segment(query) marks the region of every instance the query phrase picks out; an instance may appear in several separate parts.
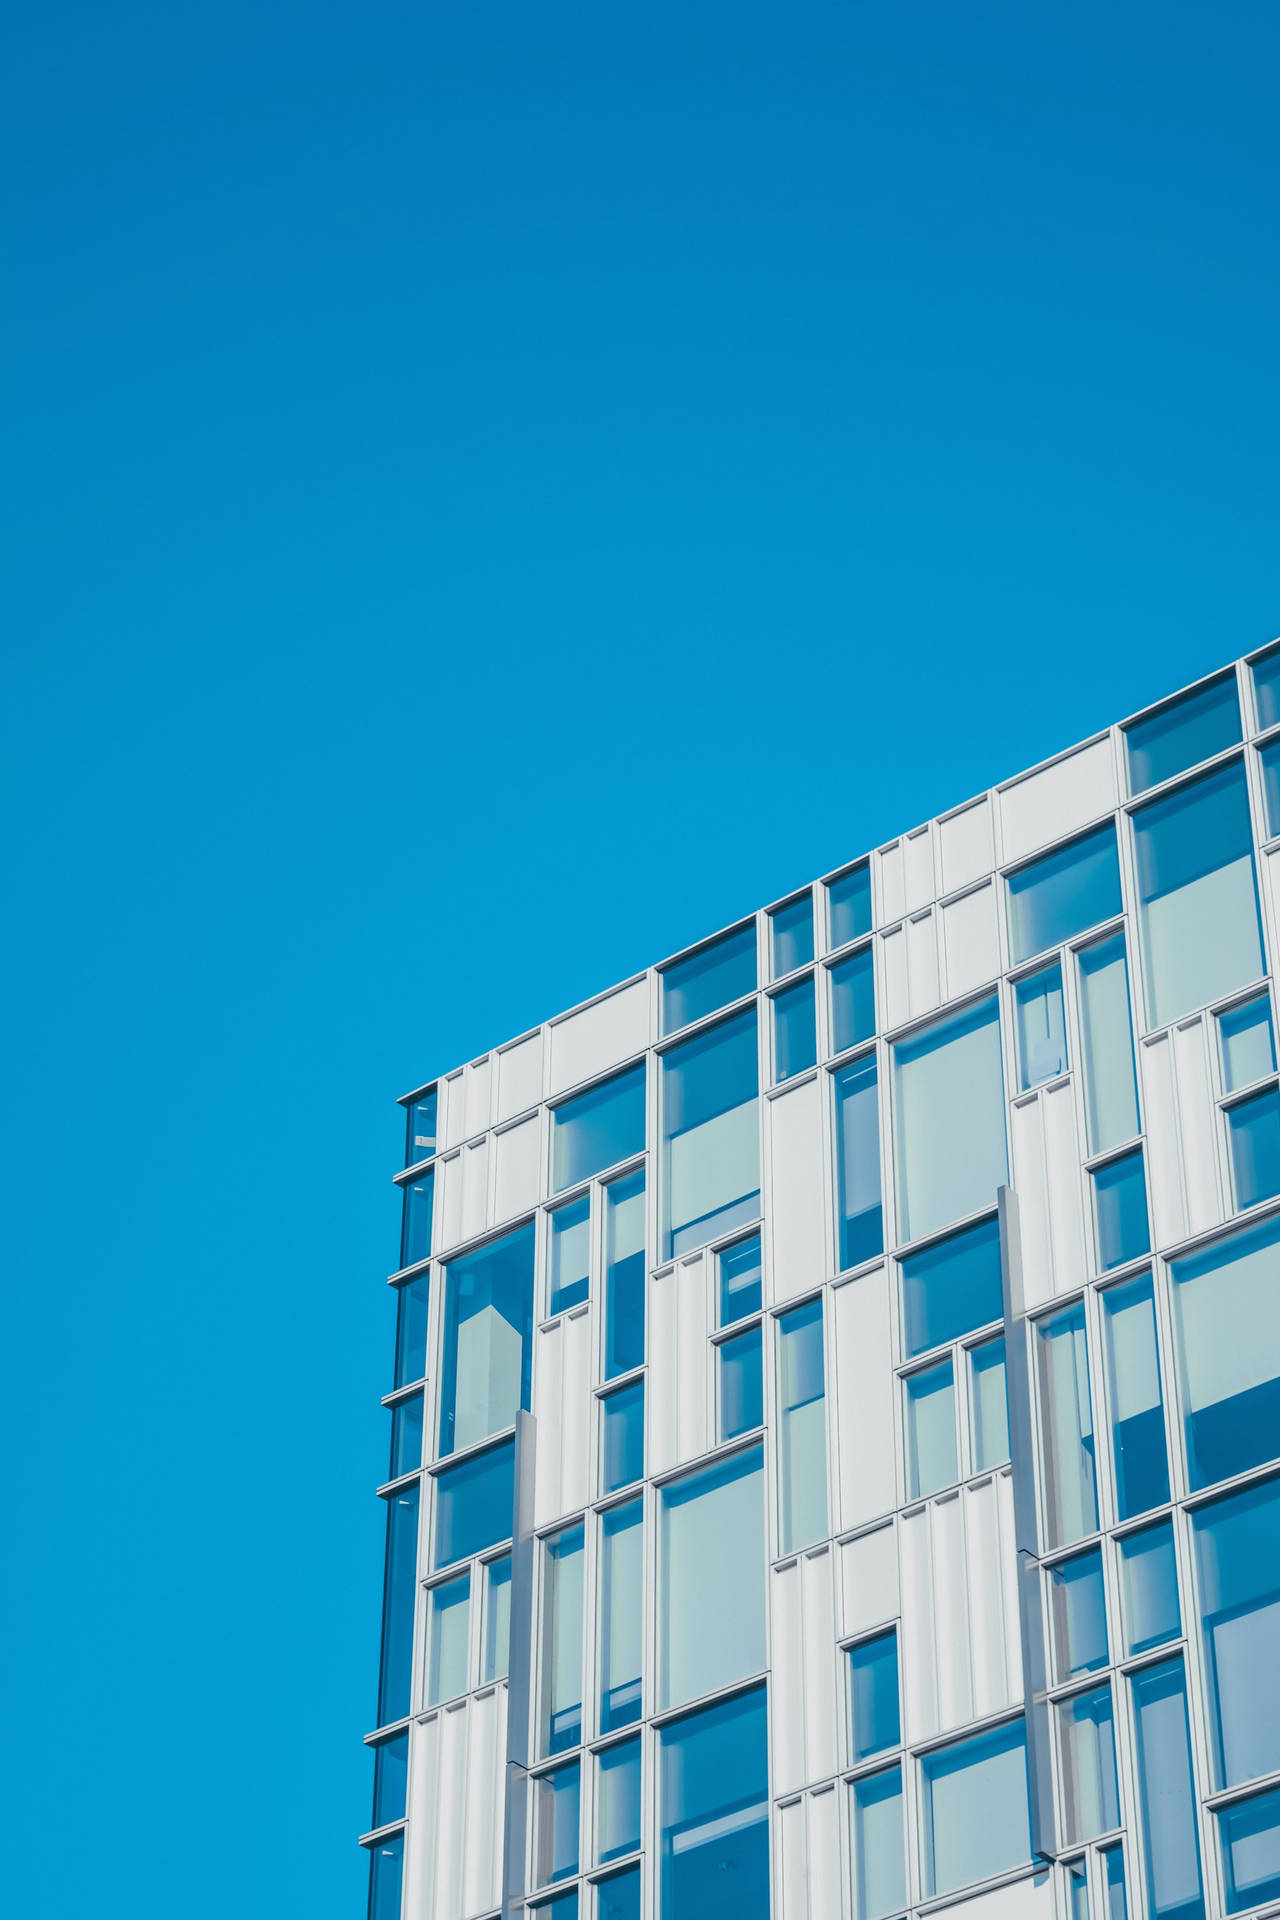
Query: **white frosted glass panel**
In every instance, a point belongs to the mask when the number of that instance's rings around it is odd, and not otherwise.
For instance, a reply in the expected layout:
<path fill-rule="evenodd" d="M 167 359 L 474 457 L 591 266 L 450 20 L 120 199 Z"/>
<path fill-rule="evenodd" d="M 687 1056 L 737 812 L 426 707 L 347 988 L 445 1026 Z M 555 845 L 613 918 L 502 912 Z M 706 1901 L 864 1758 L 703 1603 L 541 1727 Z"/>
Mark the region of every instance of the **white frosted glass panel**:
<path fill-rule="evenodd" d="M 659 1606 L 661 1705 L 674 1706 L 759 1671 L 765 1664 L 765 1541 L 762 1449 L 757 1445 L 710 1469 L 663 1487 L 661 1505 L 661 1580 Z"/>
<path fill-rule="evenodd" d="M 959 1016 L 940 1023 L 894 1047 L 895 1146 L 900 1239 L 917 1239 L 993 1202 L 997 1190 L 1007 1177 L 1004 1106 L 997 1001 L 993 998 Z"/>

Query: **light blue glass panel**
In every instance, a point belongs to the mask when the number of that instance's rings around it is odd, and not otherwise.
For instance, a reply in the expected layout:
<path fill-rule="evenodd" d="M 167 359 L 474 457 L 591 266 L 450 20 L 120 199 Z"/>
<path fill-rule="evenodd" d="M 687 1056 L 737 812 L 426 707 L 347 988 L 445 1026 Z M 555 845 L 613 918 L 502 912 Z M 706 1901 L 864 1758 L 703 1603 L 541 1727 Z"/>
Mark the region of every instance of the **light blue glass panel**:
<path fill-rule="evenodd" d="M 441 1567 L 471 1556 L 503 1541 L 512 1534 L 514 1509 L 514 1441 L 507 1440 L 436 1474 L 435 1566 Z"/>
<path fill-rule="evenodd" d="M 1046 1537 L 1050 1543 L 1063 1546 L 1098 1529 L 1093 1429 L 1090 1405 L 1088 1364 L 1083 1306 L 1079 1304 L 1035 1325 L 1038 1364 Z"/>
<path fill-rule="evenodd" d="M 580 1764 L 576 1761 L 533 1778 L 535 1885 L 551 1884 L 576 1875 L 579 1866 Z"/>
<path fill-rule="evenodd" d="M 543 1542 L 541 1685 L 539 1752 L 548 1756 L 576 1746 L 582 1737 L 583 1606 L 584 1528 L 580 1522 Z"/>
<path fill-rule="evenodd" d="M 1128 1910 L 1123 1845 L 1117 1844 L 1101 1852 L 1104 1894 L 1104 1920 L 1128 1920 Z"/>
<path fill-rule="evenodd" d="M 1049 1568 L 1055 1680 L 1060 1683 L 1107 1666 L 1109 1658 L 1103 1571 L 1100 1549 L 1095 1548 Z"/>
<path fill-rule="evenodd" d="M 852 1759 L 857 1762 L 900 1744 L 901 1735 L 899 1701 L 897 1638 L 896 1628 L 850 1647 L 849 1658 L 852 1739 Z"/>
<path fill-rule="evenodd" d="M 402 1224 L 400 1266 L 406 1268 L 427 1258 L 430 1252 L 431 1238 L 434 1173 L 430 1171 L 402 1189 Z"/>
<path fill-rule="evenodd" d="M 788 1553 L 810 1545 L 828 1533 L 823 1323 L 821 1296 L 778 1318 L 779 1474 L 781 1552 Z"/>
<path fill-rule="evenodd" d="M 556 1192 L 575 1185 L 645 1149 L 645 1064 L 641 1062 L 555 1108 L 552 1115 L 553 1139 L 553 1188 Z"/>
<path fill-rule="evenodd" d="M 388 1498 L 378 1717 L 378 1725 L 386 1725 L 409 1715 L 420 1488 L 415 1484 Z"/>
<path fill-rule="evenodd" d="M 877 1255 L 883 1248 L 883 1221 L 881 1190 L 877 1080 L 874 1054 L 867 1056 L 833 1074 L 836 1127 L 838 1236 L 840 1267 L 845 1270 Z"/>
<path fill-rule="evenodd" d="M 669 1051 L 662 1058 L 663 1126 L 663 1192 L 666 1223 L 665 1258 L 685 1252 L 759 1214 L 760 1206 L 757 1037 L 754 1007 Z"/>
<path fill-rule="evenodd" d="M 635 1723 L 641 1716 L 643 1611 L 643 1503 L 639 1497 L 606 1511 L 601 1520 L 600 1631 L 599 1676 L 599 1731 L 604 1734 Z"/>
<path fill-rule="evenodd" d="M 763 1452 L 758 1443 L 710 1466 L 660 1488 L 659 1650 L 661 1707 L 675 1706 L 756 1673 L 765 1667 L 765 1551 Z"/>
<path fill-rule="evenodd" d="M 437 1089 L 433 1087 L 408 1106 L 406 1118 L 406 1137 L 405 1162 L 406 1168 L 435 1155 L 437 1143 Z"/>
<path fill-rule="evenodd" d="M 875 1030 L 874 968 L 872 948 L 868 946 L 829 968 L 833 1051 L 838 1053 L 873 1037 Z"/>
<path fill-rule="evenodd" d="M 1233 1805 L 1218 1815 L 1219 1834 L 1222 1851 L 1227 1914 L 1238 1913 L 1264 1903 L 1280 1899 L 1280 1788 L 1274 1788 Z"/>
<path fill-rule="evenodd" d="M 606 1748 L 597 1755 L 597 1794 L 596 1798 L 597 1864 L 604 1864 L 638 1850 L 640 1846 L 642 1805 L 641 1741 L 638 1734 Z"/>
<path fill-rule="evenodd" d="M 1091 1920 L 1088 1893 L 1088 1878 L 1085 1861 L 1068 1862 L 1065 1871 L 1068 1901 L 1068 1920 Z"/>
<path fill-rule="evenodd" d="M 1149 1274 L 1107 1290 L 1101 1295 L 1112 1424 L 1112 1449 L 1117 1518 L 1126 1521 L 1169 1499 L 1169 1478 L 1152 1283 Z"/>
<path fill-rule="evenodd" d="M 1243 1209 L 1280 1192 L 1280 1091 L 1273 1087 L 1231 1106 L 1227 1114 L 1236 1205 Z"/>
<path fill-rule="evenodd" d="M 973 1348 L 970 1355 L 971 1379 L 971 1411 L 973 1470 L 981 1473 L 1010 1459 L 1006 1379 L 1005 1339 L 1000 1335 Z"/>
<path fill-rule="evenodd" d="M 806 892 L 770 913 L 771 977 L 777 979 L 812 960 L 814 956 L 814 941 L 812 895 Z"/>
<path fill-rule="evenodd" d="M 817 1056 L 814 978 L 811 974 L 772 997 L 774 1044 L 774 1080 L 780 1083 L 813 1066 Z"/>
<path fill-rule="evenodd" d="M 574 1887 L 531 1903 L 530 1912 L 538 1916 L 538 1920 L 578 1920 L 579 1914 L 578 1889 Z"/>
<path fill-rule="evenodd" d="M 1126 1655 L 1132 1657 L 1179 1636 L 1181 1627 L 1175 1552 L 1171 1522 L 1166 1519 L 1125 1537 L 1119 1542 L 1124 1630 Z"/>
<path fill-rule="evenodd" d="M 1205 1252 L 1172 1261 L 1175 1325 L 1189 1474 L 1192 1489 L 1198 1489 L 1262 1463 L 1280 1453 L 1280 1221 L 1273 1219 L 1217 1242 Z"/>
<path fill-rule="evenodd" d="M 602 1496 L 644 1477 L 644 1380 L 639 1379 L 601 1398 L 602 1428 Z"/>
<path fill-rule="evenodd" d="M 586 1196 L 557 1210 L 550 1215 L 550 1249 L 551 1281 L 548 1313 L 554 1316 L 587 1299 L 589 1292 L 590 1238 L 590 1199 Z"/>
<path fill-rule="evenodd" d="M 473 1444 L 515 1422 L 517 1411 L 530 1406 L 535 1234 L 532 1222 L 446 1266 L 440 1437 L 441 1457 Z"/>
<path fill-rule="evenodd" d="M 371 1830 L 376 1830 L 404 1818 L 406 1808 L 408 1747 L 408 1730 L 380 1743 L 375 1748 L 375 1780 Z"/>
<path fill-rule="evenodd" d="M 1015 987 L 1020 1087 L 1025 1091 L 1068 1071 L 1068 1063 L 1061 967 L 1056 963 L 1017 983 Z"/>
<path fill-rule="evenodd" d="M 1136 795 L 1231 747 L 1241 739 L 1240 713 L 1234 669 L 1195 691 L 1184 695 L 1124 729 L 1131 794 Z"/>
<path fill-rule="evenodd" d="M 391 1451 L 388 1477 L 392 1480 L 419 1469 L 422 1464 L 424 1396 L 420 1392 L 397 1404 L 392 1413 Z"/>
<path fill-rule="evenodd" d="M 925 1894 L 942 1894 L 1002 1872 L 1031 1859 L 1025 1725 L 1019 1721 L 930 1753 L 922 1761 Z"/>
<path fill-rule="evenodd" d="M 403 1830 L 369 1848 L 370 1876 L 368 1914 L 370 1920 L 400 1920 L 401 1909 L 404 1835 Z"/>
<path fill-rule="evenodd" d="M 1198 1509 L 1192 1515 L 1216 1784 L 1224 1789 L 1280 1768 L 1280 1482 L 1271 1480 Z"/>
<path fill-rule="evenodd" d="M 643 1363 L 645 1351 L 645 1173 L 641 1170 L 605 1187 L 605 1293 L 606 1297 L 605 1378 L 612 1378 Z"/>
<path fill-rule="evenodd" d="M 1133 1138 L 1139 1131 L 1139 1123 L 1126 952 L 1123 933 L 1117 933 L 1083 950 L 1077 957 L 1088 1148 L 1092 1156 Z"/>
<path fill-rule="evenodd" d="M 766 1697 L 762 1686 L 684 1716 L 660 1729 L 660 1912 L 663 1920 L 770 1920 L 769 1822 Z"/>
<path fill-rule="evenodd" d="M 997 1190 L 1007 1177 L 1004 1100 L 997 1001 L 994 997 L 937 1024 L 893 1048 L 895 1153 L 900 1238 L 907 1240 L 924 1238 L 964 1216 L 994 1204 Z"/>
<path fill-rule="evenodd" d="M 755 1429 L 763 1423 L 762 1334 L 758 1323 L 743 1333 L 721 1343 L 719 1347 L 719 1440 L 723 1442 Z"/>
<path fill-rule="evenodd" d="M 854 1782 L 851 1791 L 854 1858 L 855 1920 L 879 1920 L 904 1908 L 907 1902 L 903 1800 L 901 1768 L 896 1766 Z"/>
<path fill-rule="evenodd" d="M 1264 993 L 1218 1015 L 1218 1020 L 1223 1066 L 1224 1088 L 1229 1092 L 1245 1087 L 1273 1072 L 1276 1062 L 1269 997 Z"/>
<path fill-rule="evenodd" d="M 1140 1670 L 1131 1680 L 1136 1740 L 1140 1819 L 1146 1868 L 1148 1920 L 1205 1920 L 1197 1827 L 1197 1812 L 1193 1782 L 1183 1664 L 1180 1657 Z"/>
<path fill-rule="evenodd" d="M 510 1609 L 511 1593 L 511 1557 L 506 1555 L 488 1563 L 483 1570 L 484 1591 L 480 1682 L 486 1684 L 507 1676 L 509 1669 Z"/>
<path fill-rule="evenodd" d="M 470 1575 L 465 1574 L 432 1588 L 429 1595 L 427 1705 L 431 1707 L 465 1693 L 467 1689 Z"/>
<path fill-rule="evenodd" d="M 1004 1316 L 998 1219 L 994 1216 L 933 1244 L 903 1260 L 902 1265 L 906 1350 L 909 1357 L 955 1339 Z"/>
<path fill-rule="evenodd" d="M 1260 731 L 1280 722 L 1280 648 L 1273 648 L 1254 661 L 1251 666 Z"/>
<path fill-rule="evenodd" d="M 430 1274 L 425 1272 L 397 1289 L 396 1363 L 394 1384 L 397 1388 L 422 1379 L 425 1375 L 425 1361 L 430 1289 Z"/>
<path fill-rule="evenodd" d="M 926 1496 L 957 1481 L 958 1473 L 954 1380 L 951 1360 L 910 1375 L 906 1381 L 908 1496 L 913 1499 Z"/>
<path fill-rule="evenodd" d="M 1069 1844 L 1089 1841 L 1120 1826 L 1111 1689 L 1105 1685 L 1071 1699 L 1059 1707 L 1059 1719 L 1066 1839 Z"/>
<path fill-rule="evenodd" d="M 864 862 L 829 882 L 827 887 L 830 945 L 835 949 L 872 930 L 872 910 L 869 866 Z"/>
<path fill-rule="evenodd" d="M 756 930 L 753 920 L 664 969 L 661 976 L 662 1006 L 662 1032 L 667 1035 L 753 991 L 757 987 Z"/>
<path fill-rule="evenodd" d="M 1092 1176 L 1100 1271 L 1106 1272 L 1146 1253 L 1150 1246 L 1142 1149 L 1138 1148 L 1094 1170 Z"/>
<path fill-rule="evenodd" d="M 1132 815 L 1138 876 L 1140 923 L 1148 1018 L 1151 1026 L 1163 1026 L 1204 1004 L 1224 997 L 1264 974 L 1249 808 L 1242 765 L 1234 762 L 1145 807 Z"/>
<path fill-rule="evenodd" d="M 618 1873 L 608 1876 L 597 1883 L 596 1903 L 596 1920 L 641 1920 L 641 1867 L 638 1863 Z"/>
<path fill-rule="evenodd" d="M 1045 855 L 1007 877 L 1011 956 L 1015 965 L 1048 948 L 1057 947 L 1096 924 L 1121 914 L 1122 904 L 1114 825 L 1109 824 Z"/>
<path fill-rule="evenodd" d="M 1280 831 L 1280 740 L 1260 749 L 1258 756 L 1263 784 L 1266 826 L 1265 830 L 1267 837 L 1275 837 Z"/>
<path fill-rule="evenodd" d="M 760 1311 L 762 1302 L 762 1270 L 761 1237 L 756 1233 L 722 1250 L 717 1257 L 719 1285 L 719 1324 L 726 1327 L 739 1319 Z"/>

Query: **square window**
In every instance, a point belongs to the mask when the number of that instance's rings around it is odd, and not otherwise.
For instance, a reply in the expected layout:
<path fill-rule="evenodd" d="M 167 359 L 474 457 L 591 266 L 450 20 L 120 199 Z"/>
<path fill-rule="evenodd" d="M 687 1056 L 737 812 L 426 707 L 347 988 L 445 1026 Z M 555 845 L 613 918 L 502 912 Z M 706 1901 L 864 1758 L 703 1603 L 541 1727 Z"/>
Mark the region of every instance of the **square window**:
<path fill-rule="evenodd" d="M 1275 1071 L 1276 1063 L 1269 997 L 1263 993 L 1218 1015 L 1224 1089 L 1228 1092 L 1240 1090 Z"/>
<path fill-rule="evenodd" d="M 553 1190 L 559 1193 L 644 1150 L 646 1127 L 646 1066 L 642 1061 L 552 1109 L 553 1158 Z"/>
<path fill-rule="evenodd" d="M 435 1474 L 436 1504 L 435 1529 L 435 1564 L 441 1567 L 472 1556 L 512 1536 L 514 1513 L 514 1440 L 507 1440 Z"/>
<path fill-rule="evenodd" d="M 1226 1111 L 1236 1206 L 1242 1209 L 1280 1193 L 1280 1090 L 1273 1086 L 1238 1102 Z"/>
<path fill-rule="evenodd" d="M 1030 1860 L 1030 1841 L 1025 1726 L 1019 1721 L 934 1751 L 920 1761 L 923 1796 L 925 1895 L 931 1897 L 990 1877 Z"/>
<path fill-rule="evenodd" d="M 596 1884 L 596 1920 L 641 1920 L 641 1865 L 637 1863 L 622 1871 L 602 1878 Z"/>
<path fill-rule="evenodd" d="M 721 1250 L 717 1257 L 719 1284 L 719 1324 L 725 1327 L 762 1309 L 762 1273 L 761 1236 L 756 1233 Z"/>
<path fill-rule="evenodd" d="M 601 1397 L 602 1433 L 601 1494 L 606 1495 L 644 1477 L 644 1380 L 638 1380 Z"/>
<path fill-rule="evenodd" d="M 755 990 L 757 983 L 756 926 L 753 919 L 661 970 L 662 1030 L 664 1036 L 712 1013 Z"/>
<path fill-rule="evenodd" d="M 1007 876 L 1007 891 L 1011 952 L 1014 966 L 1049 948 L 1061 946 L 1092 926 L 1119 915 L 1123 911 L 1114 824 L 1109 824 L 1046 854 Z"/>
<path fill-rule="evenodd" d="M 998 1219 L 994 1216 L 930 1245 L 902 1261 L 904 1319 L 908 1358 L 1003 1318 L 1003 1294 Z"/>
<path fill-rule="evenodd" d="M 1127 753 L 1131 794 L 1136 795 L 1231 747 L 1242 738 L 1235 670 L 1230 670 L 1208 684 L 1179 697 L 1123 729 Z"/>
<path fill-rule="evenodd" d="M 814 954 L 812 895 L 806 892 L 769 914 L 771 951 L 771 977 L 777 979 L 812 961 Z"/>

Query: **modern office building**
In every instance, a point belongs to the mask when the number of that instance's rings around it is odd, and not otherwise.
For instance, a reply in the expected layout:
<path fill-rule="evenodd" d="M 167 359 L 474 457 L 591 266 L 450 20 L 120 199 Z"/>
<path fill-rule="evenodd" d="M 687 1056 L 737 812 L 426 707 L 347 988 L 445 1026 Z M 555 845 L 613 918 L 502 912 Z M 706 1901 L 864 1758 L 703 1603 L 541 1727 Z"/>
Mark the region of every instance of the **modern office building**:
<path fill-rule="evenodd" d="M 370 1854 L 372 1920 L 872 1920 L 929 1914 L 971 1920 L 1201 1920 L 1280 1913 L 1280 1111 L 1271 981 L 1280 933 L 1280 645 L 1017 777 L 404 1098 L 407 1127 L 386 1511 L 387 1543 Z"/>

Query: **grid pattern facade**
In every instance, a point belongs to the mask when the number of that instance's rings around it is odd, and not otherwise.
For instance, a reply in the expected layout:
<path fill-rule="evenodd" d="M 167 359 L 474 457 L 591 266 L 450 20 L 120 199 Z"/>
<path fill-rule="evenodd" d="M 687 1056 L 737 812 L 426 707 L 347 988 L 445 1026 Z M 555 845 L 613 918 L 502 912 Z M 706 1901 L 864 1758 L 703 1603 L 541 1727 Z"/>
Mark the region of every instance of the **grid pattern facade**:
<path fill-rule="evenodd" d="M 966 1920 L 1199 1920 L 1280 1914 L 1280 1132 L 1271 959 L 1280 930 L 1280 644 L 888 844 L 692 949 L 407 1096 L 390 1468 L 373 1816 L 368 1834 L 371 1920 L 765 1920 L 872 1920 L 961 1912 Z"/>

